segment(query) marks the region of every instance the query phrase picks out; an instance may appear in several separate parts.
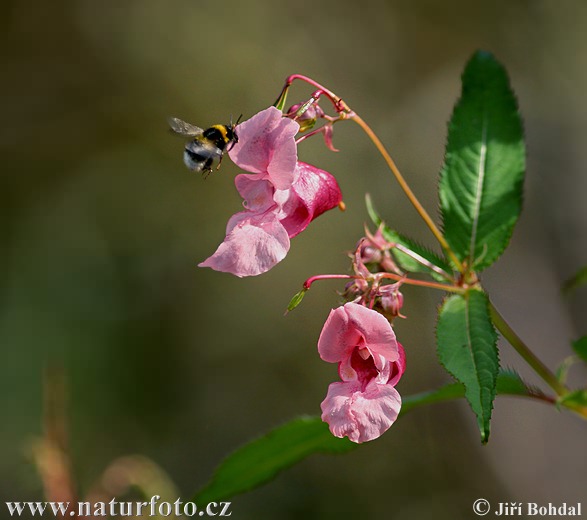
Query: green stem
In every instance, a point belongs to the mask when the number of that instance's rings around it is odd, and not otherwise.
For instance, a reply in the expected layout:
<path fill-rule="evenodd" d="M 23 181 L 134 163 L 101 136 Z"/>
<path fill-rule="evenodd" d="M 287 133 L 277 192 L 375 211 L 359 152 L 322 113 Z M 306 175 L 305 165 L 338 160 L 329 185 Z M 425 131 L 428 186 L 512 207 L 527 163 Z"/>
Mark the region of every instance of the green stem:
<path fill-rule="evenodd" d="M 564 386 L 548 368 L 529 348 L 504 319 L 491 302 L 489 302 L 489 311 L 493 322 L 497 329 L 503 336 L 536 373 L 540 377 L 555 391 L 558 396 L 562 396 L 568 393 L 569 390 Z"/>
<path fill-rule="evenodd" d="M 465 397 L 465 389 L 463 385 L 459 383 L 452 383 L 438 389 L 402 397 L 402 406 L 400 416 L 422 406 L 460 399 Z M 521 393 L 518 391 L 512 391 L 504 390 L 499 388 L 499 378 L 498 380 L 498 388 L 496 394 L 503 396 L 521 397 L 535 399 L 551 405 L 556 403 L 556 399 L 541 393 L 531 393 L 533 392 Z"/>

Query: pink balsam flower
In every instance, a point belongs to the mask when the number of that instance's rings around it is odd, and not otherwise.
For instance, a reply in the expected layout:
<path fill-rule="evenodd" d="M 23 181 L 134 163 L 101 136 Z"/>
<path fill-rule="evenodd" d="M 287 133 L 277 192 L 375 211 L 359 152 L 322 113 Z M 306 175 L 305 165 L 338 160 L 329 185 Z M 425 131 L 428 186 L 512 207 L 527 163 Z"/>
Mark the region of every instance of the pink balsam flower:
<path fill-rule="evenodd" d="M 402 346 L 397 341 L 390 323 L 380 313 L 352 302 L 331 311 L 321 333 L 318 343 L 318 351 L 324 361 L 339 364 L 339 375 L 342 381 L 330 384 L 327 395 L 321 405 L 322 411 L 322 420 L 328 423 L 332 434 L 338 437 L 348 437 L 352 442 L 360 443 L 378 438 L 394 423 L 401 408 L 401 396 L 394 387 L 401 377 L 405 369 L 405 354 Z"/>
<path fill-rule="evenodd" d="M 245 210 L 232 216 L 227 225 L 226 236 L 214 254 L 199 265 L 241 277 L 258 275 L 269 270 L 286 256 L 290 246 L 290 239 L 305 229 L 312 220 L 324 212 L 337 206 L 342 200 L 340 189 L 334 177 L 327 172 L 297 160 L 297 148 L 295 137 L 299 129 L 299 124 L 288 118 L 284 118 L 277 108 L 271 107 L 260 112 L 237 127 L 239 141 L 229 152 L 230 157 L 240 168 L 253 173 L 237 175 L 235 179 L 236 188 L 244 200 Z"/>

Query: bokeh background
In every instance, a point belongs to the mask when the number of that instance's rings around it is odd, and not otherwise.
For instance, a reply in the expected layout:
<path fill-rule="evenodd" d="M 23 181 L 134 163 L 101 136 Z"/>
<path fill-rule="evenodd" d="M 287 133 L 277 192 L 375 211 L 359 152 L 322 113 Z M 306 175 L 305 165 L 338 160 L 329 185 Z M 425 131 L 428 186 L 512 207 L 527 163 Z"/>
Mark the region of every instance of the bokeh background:
<path fill-rule="evenodd" d="M 441 164 L 448 116 L 459 94 L 461 69 L 475 49 L 491 50 L 507 67 L 524 116 L 528 148 L 528 166 L 524 212 L 505 256 L 483 276 L 497 306 L 520 334 L 551 367 L 570 354 L 569 340 L 587 332 L 585 289 L 563 298 L 559 286 L 586 261 L 587 63 L 587 3 L 577 1 L 333 1 L 309 2 L 158 0 L 32 2 L 5 0 L 0 21 L 2 126 L 0 327 L 0 501 L 41 500 L 42 486 L 31 457 L 31 443 L 41 435 L 43 366 L 61 366 L 66 375 L 69 401 L 69 433 L 74 469 L 82 492 L 87 491 L 112 461 L 127 454 L 142 454 L 161 466 L 185 498 L 205 483 L 220 460 L 239 445 L 296 416 L 319 413 L 319 405 L 337 369 L 319 360 L 315 344 L 329 309 L 338 305 L 337 283 L 318 284 L 294 313 L 282 316 L 288 301 L 308 275 L 348 270 L 347 252 L 361 235 L 365 220 L 364 193 L 370 192 L 383 215 L 395 227 L 427 243 L 435 245 L 366 137 L 352 123 L 336 125 L 336 155 L 315 138 L 301 145 L 300 157 L 337 175 L 349 210 L 326 213 L 293 241 L 289 257 L 265 276 L 244 280 L 196 267 L 222 241 L 226 220 L 241 204 L 232 181 L 238 169 L 225 159 L 221 171 L 205 180 L 182 167 L 182 141 L 167 133 L 166 118 L 172 114 L 203 126 L 251 115 L 273 103 L 287 74 L 307 73 L 342 96 L 378 132 L 425 206 L 434 214 L 437 205 L 436 182 Z M 343 456 L 313 456 L 259 490 L 233 498 L 233 518 L 473 518 L 471 503 L 480 496 L 492 501 L 581 502 L 587 511 L 586 423 L 535 402 L 497 398 L 489 446 L 480 446 L 475 419 L 464 403 L 447 403 L 409 413 L 379 440 Z M 405 395 L 436 387 L 448 381 L 435 358 L 434 321 L 440 294 L 406 288 L 405 319 L 395 327 L 408 353 L 408 369 L 398 389 Z M 502 363 L 529 373 L 507 345 L 501 345 Z M 573 384 L 585 383 L 587 372 L 578 366 L 570 374 Z M 292 91 L 291 103 L 311 93 L 301 86 Z"/>

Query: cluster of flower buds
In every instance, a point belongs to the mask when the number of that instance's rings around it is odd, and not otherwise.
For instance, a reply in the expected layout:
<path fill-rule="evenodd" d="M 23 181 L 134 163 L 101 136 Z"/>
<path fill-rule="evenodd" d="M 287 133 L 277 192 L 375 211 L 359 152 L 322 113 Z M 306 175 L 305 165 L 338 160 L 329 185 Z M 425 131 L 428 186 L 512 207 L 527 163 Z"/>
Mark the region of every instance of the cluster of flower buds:
<path fill-rule="evenodd" d="M 396 276 L 404 276 L 393 260 L 390 251 L 394 244 L 387 242 L 378 228 L 374 236 L 369 233 L 359 241 L 355 251 L 351 256 L 353 268 L 355 275 L 346 285 L 344 295 L 347 300 L 356 302 L 379 311 L 391 320 L 398 316 L 403 317 L 399 311 L 403 305 L 403 296 L 399 289 L 402 284 L 401 279 L 393 283 L 387 283 L 390 273 Z M 374 274 L 368 267 L 379 269 Z"/>

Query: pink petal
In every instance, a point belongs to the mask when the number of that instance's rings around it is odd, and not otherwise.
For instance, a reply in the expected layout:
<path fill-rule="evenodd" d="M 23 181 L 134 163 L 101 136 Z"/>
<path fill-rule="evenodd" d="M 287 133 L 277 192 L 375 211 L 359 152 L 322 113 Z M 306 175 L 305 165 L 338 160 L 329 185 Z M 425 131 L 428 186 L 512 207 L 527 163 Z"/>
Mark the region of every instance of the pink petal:
<path fill-rule="evenodd" d="M 339 362 L 347 360 L 356 346 L 368 348 L 373 355 L 380 354 L 388 361 L 393 362 L 399 359 L 398 345 L 391 325 L 381 314 L 356 303 L 350 302 L 331 311 L 321 332 L 318 342 L 318 351 L 323 360 L 329 362 Z"/>
<path fill-rule="evenodd" d="M 284 118 L 279 110 L 270 106 L 237 126 L 238 143 L 229 152 L 229 156 L 240 168 L 253 173 L 268 173 L 271 181 L 277 189 L 288 189 L 294 181 L 297 158 L 297 146 L 295 142 L 295 136 L 299 129 L 299 124 L 289 118 Z"/>
<path fill-rule="evenodd" d="M 273 197 L 275 192 L 273 185 L 267 177 L 261 174 L 240 174 L 235 177 L 235 185 L 238 191 L 244 200 L 243 205 L 247 210 L 259 213 L 265 212 L 275 204 Z"/>
<path fill-rule="evenodd" d="M 399 359 L 391 364 L 391 371 L 389 381 L 388 379 L 388 384 L 394 386 L 398 383 L 402 376 L 405 371 L 406 365 L 406 358 L 404 349 L 402 345 L 398 342 Z"/>
<path fill-rule="evenodd" d="M 349 323 L 350 319 L 343 306 L 338 308 L 331 310 L 321 332 L 318 342 L 318 349 L 320 356 L 324 361 L 334 363 L 349 360 L 353 350 L 363 339 L 361 335 L 350 327 Z"/>
<path fill-rule="evenodd" d="M 227 235 L 214 254 L 199 265 L 201 267 L 209 267 L 218 271 L 231 273 L 239 277 L 259 275 L 269 270 L 286 256 L 290 246 L 289 238 L 285 229 L 275 217 L 271 218 L 271 212 L 260 215 L 245 211 L 235 215 L 230 220 L 227 227 Z"/>
<path fill-rule="evenodd" d="M 401 397 L 395 388 L 388 384 L 378 384 L 373 382 L 368 385 L 364 392 L 360 392 L 360 385 L 355 382 L 337 382 L 329 385 L 327 396 L 321 404 L 322 414 L 322 420 L 328 423 L 332 434 L 338 437 L 348 437 L 352 442 L 360 443 L 376 439 L 386 431 L 397 419 L 401 406 Z"/>
<path fill-rule="evenodd" d="M 282 213 L 286 216 L 280 220 L 291 238 L 303 231 L 311 221 L 326 211 L 335 207 L 342 201 L 342 193 L 335 178 L 330 173 L 303 162 L 298 162 L 296 166 L 296 179 L 287 193 L 287 199 L 282 202 Z M 278 193 L 275 201 L 280 202 Z"/>
<path fill-rule="evenodd" d="M 332 124 L 328 124 L 323 127 L 323 132 L 324 140 L 326 145 L 331 151 L 338 152 L 339 150 L 334 147 L 332 139 L 333 135 L 333 126 Z"/>

